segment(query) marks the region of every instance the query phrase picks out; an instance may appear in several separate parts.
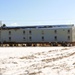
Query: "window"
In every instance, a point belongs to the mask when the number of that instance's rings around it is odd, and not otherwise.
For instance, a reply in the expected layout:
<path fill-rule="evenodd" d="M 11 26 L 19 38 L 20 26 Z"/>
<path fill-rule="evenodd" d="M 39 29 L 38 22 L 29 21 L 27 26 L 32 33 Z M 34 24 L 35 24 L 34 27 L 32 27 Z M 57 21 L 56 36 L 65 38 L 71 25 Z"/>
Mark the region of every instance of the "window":
<path fill-rule="evenodd" d="M 32 39 L 30 36 L 29 38 L 30 42 Z"/>
<path fill-rule="evenodd" d="M 25 31 L 23 31 L 23 34 L 25 34 Z"/>
<path fill-rule="evenodd" d="M 44 36 L 42 36 L 42 41 L 44 41 Z"/>
<path fill-rule="evenodd" d="M 68 40 L 70 40 L 70 36 L 68 36 Z"/>
<path fill-rule="evenodd" d="M 70 30 L 68 30 L 68 33 L 70 33 Z"/>
<path fill-rule="evenodd" d="M 54 30 L 55 33 L 57 33 L 57 30 Z"/>
<path fill-rule="evenodd" d="M 44 34 L 44 31 L 42 29 L 42 34 Z"/>
<path fill-rule="evenodd" d="M 25 40 L 25 37 L 22 38 Z"/>
<path fill-rule="evenodd" d="M 57 36 L 53 37 L 56 39 L 54 40 L 57 40 Z"/>
<path fill-rule="evenodd" d="M 11 35 L 11 31 L 9 31 L 9 35 Z"/>
<path fill-rule="evenodd" d="M 63 31 L 65 31 L 64 28 Z"/>
<path fill-rule="evenodd" d="M 9 37 L 9 41 L 11 41 L 11 37 Z"/>
<path fill-rule="evenodd" d="M 31 34 L 31 30 L 30 29 L 29 34 Z"/>

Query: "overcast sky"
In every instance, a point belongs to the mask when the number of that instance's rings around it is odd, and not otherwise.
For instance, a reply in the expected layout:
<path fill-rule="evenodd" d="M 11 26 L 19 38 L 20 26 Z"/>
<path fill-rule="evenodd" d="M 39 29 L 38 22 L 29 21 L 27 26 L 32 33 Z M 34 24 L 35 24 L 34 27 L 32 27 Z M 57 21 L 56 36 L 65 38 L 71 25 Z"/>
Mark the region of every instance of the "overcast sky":
<path fill-rule="evenodd" d="M 74 23 L 75 25 L 75 0 L 0 0 L 0 20 L 8 26 L 19 25 L 23 26 L 32 25 L 52 25 L 57 24 L 55 25 L 60 24 L 72 24 Z"/>

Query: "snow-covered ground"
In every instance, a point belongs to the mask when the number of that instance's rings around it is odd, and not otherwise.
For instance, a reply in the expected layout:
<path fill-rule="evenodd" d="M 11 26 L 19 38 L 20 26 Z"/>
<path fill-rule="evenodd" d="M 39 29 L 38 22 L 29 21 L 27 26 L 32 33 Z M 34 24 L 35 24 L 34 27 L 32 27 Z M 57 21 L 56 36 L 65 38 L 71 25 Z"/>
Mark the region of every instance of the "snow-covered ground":
<path fill-rule="evenodd" d="M 7 48 L 7 47 L 5 48 L 0 48 L 0 75 L 75 75 L 75 47 L 11 47 Z"/>

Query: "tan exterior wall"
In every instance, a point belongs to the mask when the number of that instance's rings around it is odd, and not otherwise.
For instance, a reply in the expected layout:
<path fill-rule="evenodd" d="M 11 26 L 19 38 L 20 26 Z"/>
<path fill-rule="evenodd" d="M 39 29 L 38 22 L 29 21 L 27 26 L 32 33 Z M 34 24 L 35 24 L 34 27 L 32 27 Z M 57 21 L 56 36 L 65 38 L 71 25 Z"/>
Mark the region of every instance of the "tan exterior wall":
<path fill-rule="evenodd" d="M 75 36 L 74 31 L 72 35 L 72 30 L 75 30 L 75 29 L 69 28 L 53 28 L 55 29 L 51 28 L 53 29 L 47 28 L 48 29 L 44 28 L 38 28 L 34 29 L 36 28 L 33 28 L 29 29 L 13 29 L 5 30 L 1 30 L 0 37 L 1 42 L 5 42 L 3 41 L 10 42 L 70 42 L 75 41 Z M 9 31 L 11 31 L 11 34 L 9 34 Z M 9 40 L 9 37 L 11 37 L 11 40 Z M 70 30 L 70 32 L 67 31 Z M 25 33 L 22 32 L 25 31 Z M 56 33 L 55 31 L 56 29 Z M 68 37 L 69 35 L 69 39 Z M 56 36 L 56 40 L 55 38 Z"/>
<path fill-rule="evenodd" d="M 27 34 L 29 35 L 27 36 L 32 38 L 31 42 L 71 42 L 72 40 L 72 29 L 70 28 L 64 28 L 66 29 L 62 28 L 61 29 L 31 29 L 31 34 Z M 55 37 L 56 35 L 57 39 L 56 41 Z M 44 40 L 41 38 L 44 37 Z M 57 31 L 55 34 L 55 30 Z M 28 41 L 29 42 L 30 42 L 29 38 Z M 70 30 L 70 32 L 67 31 Z M 68 39 L 68 37 L 69 37 L 69 38 Z"/>
<path fill-rule="evenodd" d="M 72 42 L 75 42 L 75 27 L 73 27 L 72 30 Z"/>
<path fill-rule="evenodd" d="M 23 30 L 26 30 L 24 29 L 20 29 L 14 30 L 16 29 L 12 29 L 10 30 L 1 30 L 1 41 L 12 42 L 27 42 L 27 30 L 24 35 L 23 33 Z M 9 34 L 9 31 L 11 31 L 11 34 Z M 9 37 L 11 37 L 11 40 L 9 40 Z M 25 37 L 25 39 L 22 38 Z"/>

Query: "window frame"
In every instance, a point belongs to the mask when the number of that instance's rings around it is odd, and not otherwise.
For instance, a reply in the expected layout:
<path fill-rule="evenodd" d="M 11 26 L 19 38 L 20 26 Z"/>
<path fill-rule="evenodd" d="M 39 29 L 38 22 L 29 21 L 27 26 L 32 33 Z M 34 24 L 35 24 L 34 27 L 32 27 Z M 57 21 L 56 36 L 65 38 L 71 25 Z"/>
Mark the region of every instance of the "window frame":
<path fill-rule="evenodd" d="M 11 35 L 11 31 L 9 31 L 9 35 Z"/>
<path fill-rule="evenodd" d="M 23 34 L 25 34 L 25 30 L 23 30 Z"/>
<path fill-rule="evenodd" d="M 9 41 L 11 41 L 11 37 L 9 37 Z"/>
<path fill-rule="evenodd" d="M 57 36 L 54 36 L 55 41 L 57 41 Z"/>

